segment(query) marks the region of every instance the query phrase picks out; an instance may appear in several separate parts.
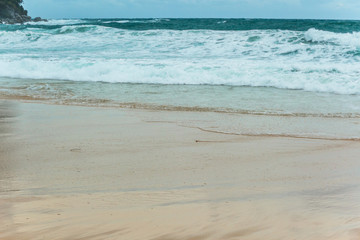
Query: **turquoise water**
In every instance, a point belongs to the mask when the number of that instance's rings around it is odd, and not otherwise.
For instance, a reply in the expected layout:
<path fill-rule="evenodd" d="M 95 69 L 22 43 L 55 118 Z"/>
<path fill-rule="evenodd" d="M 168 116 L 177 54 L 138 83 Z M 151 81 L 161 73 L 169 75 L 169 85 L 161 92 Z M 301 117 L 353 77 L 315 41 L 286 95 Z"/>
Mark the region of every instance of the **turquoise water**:
<path fill-rule="evenodd" d="M 294 116 L 309 116 L 347 118 L 360 118 L 360 95 L 351 95 L 304 91 L 300 90 L 288 90 L 265 87 L 261 87 L 214 85 L 196 85 L 146 84 L 91 82 L 80 82 L 61 80 L 37 80 L 0 78 L 0 92 L 6 95 L 15 94 L 20 97 L 28 97 L 36 99 L 50 101 L 54 103 L 96 106 L 105 106 L 150 109 L 213 112 L 222 112 L 263 115 Z"/>
<path fill-rule="evenodd" d="M 244 19 L 64 19 L 21 25 L 0 25 L 0 95 L 4 98 L 20 98 L 47 101 L 55 103 L 171 110 L 216 112 L 271 116 L 285 116 L 335 118 L 348 118 L 358 122 L 360 114 L 360 21 Z M 355 136 L 359 135 L 358 126 L 353 125 Z"/>

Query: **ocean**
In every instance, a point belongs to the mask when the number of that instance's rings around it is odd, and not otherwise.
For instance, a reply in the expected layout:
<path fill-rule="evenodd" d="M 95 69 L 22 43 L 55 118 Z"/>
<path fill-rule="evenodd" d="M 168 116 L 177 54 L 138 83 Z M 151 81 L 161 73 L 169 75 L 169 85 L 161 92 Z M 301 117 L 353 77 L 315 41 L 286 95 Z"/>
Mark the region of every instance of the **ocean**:
<path fill-rule="evenodd" d="M 297 137 L 360 139 L 360 21 L 318 20 L 225 19 L 63 19 L 20 25 L 0 25 L 0 98 L 19 99 L 61 104 L 158 110 L 217 113 L 234 118 L 234 126 L 222 130 L 228 133 L 243 134 L 287 135 Z M 249 122 L 258 122 L 256 126 L 243 126 L 244 117 Z M 218 117 L 217 127 L 221 129 L 221 117 Z M 298 123 L 304 127 L 297 129 Z"/>

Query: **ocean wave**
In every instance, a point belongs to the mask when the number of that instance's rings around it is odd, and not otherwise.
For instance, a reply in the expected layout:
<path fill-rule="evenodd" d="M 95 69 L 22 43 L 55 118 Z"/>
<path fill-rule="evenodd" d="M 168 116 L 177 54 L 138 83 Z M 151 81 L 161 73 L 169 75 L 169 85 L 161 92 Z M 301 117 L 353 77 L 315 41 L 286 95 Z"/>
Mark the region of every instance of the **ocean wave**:
<path fill-rule="evenodd" d="M 106 21 L 102 22 L 105 24 L 114 23 L 122 23 L 120 24 L 124 23 L 128 23 L 131 21 L 129 20 L 113 20 L 111 21 Z"/>
<path fill-rule="evenodd" d="M 43 21 L 37 22 L 28 22 L 24 23 L 24 25 L 31 26 L 37 26 L 41 25 L 46 26 L 53 26 L 57 25 L 62 26 L 67 25 L 82 24 L 87 22 L 86 20 L 78 19 L 48 19 L 47 22 Z"/>
<path fill-rule="evenodd" d="M 78 33 L 93 32 L 100 28 L 106 28 L 104 27 L 100 27 L 92 25 L 77 25 L 75 26 L 63 26 L 60 28 L 55 30 L 55 34 L 67 34 Z"/>
<path fill-rule="evenodd" d="M 45 51 L 55 48 L 61 48 L 70 43 L 74 51 L 83 51 L 84 43 L 88 43 L 92 46 L 112 45 L 114 50 L 118 50 L 121 56 L 127 52 L 142 54 L 163 55 L 192 56 L 196 55 L 202 57 L 224 56 L 231 57 L 250 56 L 259 58 L 284 56 L 290 54 L 299 56 L 303 59 L 319 58 L 326 59 L 354 57 L 359 56 L 360 46 L 360 32 L 348 33 L 335 33 L 312 29 L 305 32 L 293 31 L 264 30 L 234 31 L 192 30 L 179 31 L 173 30 L 157 30 L 137 31 L 117 29 L 110 26 L 103 26 L 87 24 L 77 24 L 60 26 L 52 29 L 30 28 L 14 31 L 0 31 L 0 52 L 9 49 L 9 45 L 18 49 L 24 48 L 29 49 L 36 48 Z M 34 40 L 40 40 L 39 45 L 33 44 Z"/>
<path fill-rule="evenodd" d="M 208 60 L 199 60 L 189 61 L 180 59 L 154 60 L 150 62 L 145 59 L 117 59 L 97 61 L 89 59 L 76 60 L 52 59 L 47 61 L 36 59 L 20 59 L 16 61 L 8 61 L 0 59 L 1 76 L 14 78 L 53 79 L 77 81 L 97 81 L 115 83 L 179 84 L 204 85 L 221 85 L 238 86 L 271 87 L 286 89 L 295 89 L 320 92 L 328 92 L 342 94 L 360 94 L 360 71 L 358 66 L 333 64 L 325 65 L 310 63 L 294 64 L 290 67 L 283 62 L 251 61 L 245 61 L 224 59 Z"/>
<path fill-rule="evenodd" d="M 261 19 L 175 19 L 151 18 L 149 19 L 51 19 L 47 22 L 30 22 L 23 25 L 17 25 L 17 27 L 23 26 L 44 27 L 44 28 L 63 25 L 89 24 L 94 25 L 110 25 L 114 28 L 132 30 L 152 30 L 156 29 L 161 30 L 189 30 L 193 29 L 204 30 L 246 31 L 251 30 L 278 30 L 301 31 L 306 31 L 311 28 L 326 31 L 340 33 L 345 33 L 360 32 L 360 21 L 322 20 L 303 20 L 295 19 L 291 20 Z M 4 26 L 0 25 L 0 29 Z"/>
<path fill-rule="evenodd" d="M 55 25 L 49 28 L 30 26 L 16 30 L 0 30 L 0 76 L 6 77 L 44 79 L 58 79 L 76 81 L 94 81 L 132 83 L 229 85 L 234 86 L 259 86 L 345 94 L 360 94 L 360 55 L 359 32 L 347 33 L 335 33 L 312 28 L 306 31 L 274 30 L 223 31 L 213 30 L 148 30 L 144 31 L 126 30 L 104 25 L 96 25 L 97 20 L 54 20 L 46 24 Z M 149 19 L 144 22 L 173 21 L 164 19 Z M 57 21 L 65 21 L 64 25 L 56 25 Z M 141 21 L 139 20 L 107 20 L 111 21 Z"/>
<path fill-rule="evenodd" d="M 346 33 L 337 33 L 319 30 L 312 28 L 305 32 L 304 36 L 305 36 L 306 41 L 315 43 L 332 44 L 347 46 L 359 47 L 360 49 L 360 32 Z"/>

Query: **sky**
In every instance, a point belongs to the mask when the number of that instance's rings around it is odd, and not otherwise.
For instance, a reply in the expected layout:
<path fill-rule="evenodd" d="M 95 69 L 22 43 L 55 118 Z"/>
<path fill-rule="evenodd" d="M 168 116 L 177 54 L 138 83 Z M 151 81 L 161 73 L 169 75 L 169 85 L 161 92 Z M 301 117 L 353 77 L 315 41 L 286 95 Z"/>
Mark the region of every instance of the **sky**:
<path fill-rule="evenodd" d="M 29 11 L 29 15 L 33 17 L 54 18 L 274 18 L 339 19 L 360 19 L 360 0 L 24 0 L 24 7 Z"/>

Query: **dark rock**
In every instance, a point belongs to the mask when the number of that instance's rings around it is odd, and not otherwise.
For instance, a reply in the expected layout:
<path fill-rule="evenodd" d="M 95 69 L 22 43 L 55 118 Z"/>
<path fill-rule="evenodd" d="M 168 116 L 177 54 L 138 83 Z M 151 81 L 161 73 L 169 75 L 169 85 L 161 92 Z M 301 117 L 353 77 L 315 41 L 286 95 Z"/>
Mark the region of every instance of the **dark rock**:
<path fill-rule="evenodd" d="M 48 20 L 46 19 L 42 19 L 41 17 L 37 17 L 31 20 L 34 22 L 48 22 Z"/>
<path fill-rule="evenodd" d="M 0 2 L 0 25 L 1 23 L 10 24 L 23 24 L 23 23 L 31 21 L 31 17 L 27 15 L 27 11 L 20 5 L 16 5 L 12 4 L 13 5 L 8 5 L 3 2 Z"/>
<path fill-rule="evenodd" d="M 31 21 L 31 17 L 26 15 L 21 16 L 23 17 L 24 21 L 29 22 L 27 21 Z"/>
<path fill-rule="evenodd" d="M 40 17 L 36 17 L 32 20 L 35 22 L 39 22 L 44 20 Z"/>

